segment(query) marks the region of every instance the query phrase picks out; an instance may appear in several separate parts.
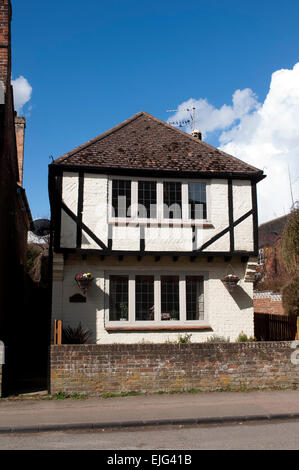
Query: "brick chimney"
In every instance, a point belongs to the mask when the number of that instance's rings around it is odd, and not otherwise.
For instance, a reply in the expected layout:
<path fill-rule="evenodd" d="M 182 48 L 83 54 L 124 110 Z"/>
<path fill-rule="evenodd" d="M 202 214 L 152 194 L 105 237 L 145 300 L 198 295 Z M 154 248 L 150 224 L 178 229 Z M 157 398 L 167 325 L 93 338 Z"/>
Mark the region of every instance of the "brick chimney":
<path fill-rule="evenodd" d="M 11 73 L 11 23 L 12 11 L 11 4 L 10 0 L 0 0 L 0 80 L 4 93 L 10 85 Z"/>
<path fill-rule="evenodd" d="M 192 136 L 200 140 L 202 140 L 202 134 L 200 130 L 198 129 L 194 129 L 192 132 Z"/>
<path fill-rule="evenodd" d="M 19 175 L 19 179 L 18 183 L 21 187 L 23 183 L 23 171 L 24 149 L 24 141 L 25 135 L 26 121 L 24 117 L 21 117 L 15 116 L 15 131 L 16 137 L 17 153 L 18 165 Z"/>

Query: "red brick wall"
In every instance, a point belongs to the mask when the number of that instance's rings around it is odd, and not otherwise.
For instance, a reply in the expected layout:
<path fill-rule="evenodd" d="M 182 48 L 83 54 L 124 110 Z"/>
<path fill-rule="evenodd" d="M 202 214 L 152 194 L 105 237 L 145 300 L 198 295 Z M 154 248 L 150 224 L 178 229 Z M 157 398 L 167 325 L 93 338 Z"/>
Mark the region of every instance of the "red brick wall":
<path fill-rule="evenodd" d="M 261 342 L 259 343 L 208 343 L 174 344 L 122 344 L 100 345 L 62 345 L 50 347 L 50 392 L 54 394 L 60 391 L 67 393 L 84 393 L 90 395 L 100 395 L 106 393 L 143 392 L 152 393 L 158 392 L 185 391 L 193 389 L 208 391 L 247 388 L 290 387 L 299 382 L 299 366 L 293 365 L 290 358 L 292 351 L 289 342 Z"/>
<path fill-rule="evenodd" d="M 270 298 L 258 298 L 253 300 L 254 310 L 255 313 L 265 313 L 270 314 L 283 315 L 285 314 L 282 303 L 282 300 L 273 300 Z"/>
<path fill-rule="evenodd" d="M 11 5 L 10 0 L 1 0 L 0 3 L 0 79 L 3 83 L 5 87 L 10 83 L 11 67 L 10 44 L 10 32 L 11 10 Z"/>

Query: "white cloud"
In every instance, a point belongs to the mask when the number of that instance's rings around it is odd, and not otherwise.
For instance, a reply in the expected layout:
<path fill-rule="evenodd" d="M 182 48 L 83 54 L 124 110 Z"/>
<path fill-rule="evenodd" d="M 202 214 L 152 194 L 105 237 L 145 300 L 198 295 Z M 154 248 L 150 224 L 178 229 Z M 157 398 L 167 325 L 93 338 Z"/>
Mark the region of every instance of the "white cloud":
<path fill-rule="evenodd" d="M 292 70 L 284 69 L 272 73 L 270 88 L 264 103 L 259 103 L 255 94 L 249 89 L 235 91 L 232 98 L 232 106 L 223 105 L 219 110 L 212 105 L 205 99 L 195 100 L 191 99 L 180 105 L 179 110 L 170 120 L 186 119 L 190 113 L 182 110 L 189 106 L 196 106 L 196 125 L 203 133 L 203 137 L 214 131 L 220 131 L 219 144 L 222 150 L 264 170 L 267 178 L 258 184 L 259 221 L 263 222 L 288 213 L 292 203 L 288 170 L 290 170 L 294 200 L 299 200 L 299 127 L 298 123 L 299 109 L 299 63 L 297 63 Z"/>
<path fill-rule="evenodd" d="M 21 76 L 12 81 L 12 83 L 14 95 L 14 102 L 15 108 L 19 114 L 20 112 L 21 114 L 23 106 L 31 99 L 32 92 L 32 88 L 27 79 L 22 76 Z"/>

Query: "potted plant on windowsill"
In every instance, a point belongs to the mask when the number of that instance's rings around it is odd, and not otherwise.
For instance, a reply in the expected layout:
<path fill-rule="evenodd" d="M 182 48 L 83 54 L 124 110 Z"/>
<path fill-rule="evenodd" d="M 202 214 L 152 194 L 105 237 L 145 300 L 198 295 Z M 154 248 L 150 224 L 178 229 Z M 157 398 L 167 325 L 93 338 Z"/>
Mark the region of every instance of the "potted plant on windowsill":
<path fill-rule="evenodd" d="M 177 311 L 172 311 L 170 314 L 171 320 L 179 320 L 179 312 Z"/>
<path fill-rule="evenodd" d="M 91 273 L 79 273 L 81 274 L 76 274 L 75 279 L 79 288 L 81 289 L 84 295 L 86 295 L 87 291 L 88 290 L 93 279 Z"/>
<path fill-rule="evenodd" d="M 124 303 L 121 303 L 120 306 L 120 319 L 118 320 L 123 321 L 127 321 L 128 319 L 128 305 Z"/>
<path fill-rule="evenodd" d="M 170 320 L 170 314 L 168 313 L 161 313 L 161 320 Z"/>
<path fill-rule="evenodd" d="M 222 280 L 223 283 L 229 292 L 233 292 L 233 291 L 237 285 L 240 279 L 237 275 L 233 274 L 227 274 Z"/>

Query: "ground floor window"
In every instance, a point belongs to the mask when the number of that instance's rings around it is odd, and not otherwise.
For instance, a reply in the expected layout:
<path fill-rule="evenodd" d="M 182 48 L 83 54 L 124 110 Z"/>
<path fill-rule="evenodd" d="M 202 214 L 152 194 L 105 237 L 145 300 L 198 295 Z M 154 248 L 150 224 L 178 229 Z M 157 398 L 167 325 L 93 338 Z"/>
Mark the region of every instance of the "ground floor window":
<path fill-rule="evenodd" d="M 136 312 L 135 310 L 136 317 L 136 321 L 154 321 L 154 276 L 150 275 L 151 276 L 136 276 L 135 287 L 135 298 Z"/>
<path fill-rule="evenodd" d="M 199 320 L 204 319 L 204 309 L 203 288 L 203 284 L 201 276 L 186 276 L 186 316 L 187 320 Z"/>
<path fill-rule="evenodd" d="M 131 273 L 124 275 L 117 275 L 113 274 L 106 276 L 109 283 L 109 306 L 108 319 L 113 322 L 118 321 L 125 321 L 131 323 L 138 323 L 145 322 L 149 324 L 156 322 L 172 321 L 179 322 L 197 322 L 202 320 L 206 320 L 205 316 L 204 301 L 204 275 L 192 275 L 182 273 L 178 275 L 158 273 L 148 273 L 140 275 Z"/>
<path fill-rule="evenodd" d="M 111 321 L 128 321 L 128 280 L 129 280 L 128 276 L 110 276 L 110 281 L 109 312 Z"/>
<path fill-rule="evenodd" d="M 161 320 L 179 320 L 180 315 L 179 294 L 179 276 L 161 276 Z"/>

